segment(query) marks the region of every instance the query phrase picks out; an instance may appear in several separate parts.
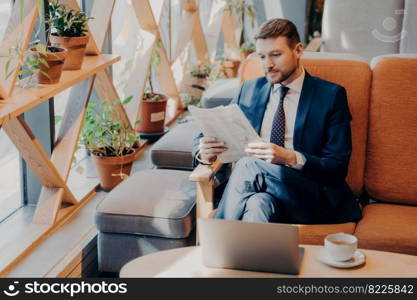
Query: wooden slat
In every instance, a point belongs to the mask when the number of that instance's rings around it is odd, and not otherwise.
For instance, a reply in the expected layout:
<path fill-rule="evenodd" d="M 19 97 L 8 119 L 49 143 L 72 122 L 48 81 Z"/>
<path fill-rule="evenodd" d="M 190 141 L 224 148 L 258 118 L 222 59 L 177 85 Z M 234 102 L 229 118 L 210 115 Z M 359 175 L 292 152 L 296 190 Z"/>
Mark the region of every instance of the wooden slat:
<path fill-rule="evenodd" d="M 4 38 L 0 44 L 0 55 L 8 55 L 9 50 L 11 47 L 18 46 L 21 52 L 22 51 L 27 49 L 36 20 L 37 14 L 37 10 L 36 1 L 16 1 L 12 11 L 12 15 L 9 21 Z M 9 69 L 14 71 L 12 75 L 7 79 L 6 76 L 5 68 L 8 58 L 0 58 L 0 99 L 6 99 L 12 94 L 18 75 L 20 67 L 20 63 L 16 60 L 11 61 Z M 21 13 L 20 4 L 23 4 L 23 15 L 21 20 Z"/>
<path fill-rule="evenodd" d="M 182 6 L 184 10 L 190 12 L 194 12 L 198 10 L 198 7 L 195 0 L 182 0 L 181 3 Z"/>
<path fill-rule="evenodd" d="M 208 62 L 208 47 L 205 36 L 203 31 L 199 14 L 197 11 L 197 15 L 193 28 L 194 28 L 193 32 L 192 39 L 197 57 L 199 61 L 204 62 Z"/>
<path fill-rule="evenodd" d="M 95 47 L 103 51 L 106 35 L 108 31 L 115 3 L 115 0 L 107 0 L 105 1 L 95 1 L 92 10 L 91 15 L 94 16 L 94 19 L 89 20 L 89 24 L 91 35 L 94 36 L 95 46 L 93 42 L 90 41 L 87 46 L 86 51 L 87 54 L 98 54 Z"/>
<path fill-rule="evenodd" d="M 132 3 L 134 9 L 139 23 L 141 28 L 144 30 L 149 31 L 155 34 L 158 32 L 158 26 L 156 21 L 152 12 L 152 7 L 148 0 L 133 0 Z M 162 6 L 159 7 L 161 7 L 160 11 L 162 12 Z M 153 1 L 156 2 L 161 2 L 159 1 Z M 155 8 L 156 10 L 159 8 Z"/>
<path fill-rule="evenodd" d="M 152 10 L 152 13 L 156 22 L 157 27 L 158 26 L 160 25 L 162 16 L 163 8 L 166 2 L 165 0 L 132 0 L 140 3 L 138 4 L 146 2 L 145 1 L 149 3 Z"/>
<path fill-rule="evenodd" d="M 240 43 L 241 33 L 242 29 L 237 19 L 237 15 L 234 11 L 230 14 L 227 10 L 223 13 L 223 17 L 222 30 L 225 43 L 228 48 L 238 48 L 240 47 Z"/>
<path fill-rule="evenodd" d="M 132 74 L 135 74 L 130 79 L 127 84 L 126 89 L 126 95 L 133 95 L 133 100 L 127 106 L 126 112 L 132 125 L 134 124 L 139 115 L 140 105 L 149 73 L 150 65 L 150 61 L 152 53 L 153 46 L 155 42 L 156 37 L 154 35 L 142 30 L 142 45 L 138 51 L 136 58 L 137 58 L 133 68 L 132 69 Z"/>
<path fill-rule="evenodd" d="M 128 87 L 132 87 L 137 91 L 132 91 L 129 95 L 139 95 L 139 103 L 142 98 L 144 88 L 149 71 L 152 49 L 159 52 L 160 58 L 160 64 L 156 69 L 156 73 L 158 77 L 161 88 L 169 99 L 167 110 L 167 116 L 165 122 L 170 123 L 177 114 L 178 110 L 182 110 L 182 104 L 179 98 L 179 93 L 172 72 L 170 64 L 167 58 L 166 52 L 162 43 L 163 42 L 157 43 L 161 39 L 156 20 L 160 20 L 154 16 L 154 12 L 158 16 L 159 11 L 163 5 L 163 1 L 152 1 L 152 7 L 148 0 L 144 1 L 133 1 L 132 3 L 139 23 L 142 29 L 149 32 L 149 34 L 143 34 L 142 46 L 141 48 L 144 53 L 137 62 L 134 70 L 140 68 L 142 71 L 134 74 L 141 74 L 138 78 L 134 78 L 128 83 Z M 137 119 L 140 114 L 140 104 L 136 116 Z M 132 116 L 128 113 L 128 114 L 132 124 Z"/>
<path fill-rule="evenodd" d="M 101 100 L 107 100 L 112 103 L 119 99 L 117 91 L 113 84 L 111 77 L 107 70 L 102 71 L 96 74 L 96 78 L 94 83 L 94 87 Z M 116 105 L 116 110 L 117 110 L 123 124 L 132 127 L 132 125 L 129 120 L 129 118 L 125 110 L 122 105 Z"/>
<path fill-rule="evenodd" d="M 160 59 L 161 61 L 159 65 L 156 69 L 156 71 L 161 87 L 168 98 L 173 98 L 176 102 L 176 108 L 181 109 L 182 105 L 179 98 L 179 94 L 174 77 L 173 76 L 171 68 L 164 48 L 162 46 L 158 50 L 160 54 Z"/>
<path fill-rule="evenodd" d="M 25 160 L 28 165 L 43 185 L 47 187 L 65 187 L 65 182 L 51 161 L 39 142 L 35 137 L 30 129 L 21 117 L 17 117 L 3 124 L 3 128 L 11 140 L 15 145 L 19 151 L 20 154 Z"/>
<path fill-rule="evenodd" d="M 99 56 L 86 56 L 84 60 L 82 69 L 71 71 L 64 71 L 62 75 L 59 83 L 50 85 L 41 85 L 37 88 L 22 88 L 16 87 L 11 97 L 0 102 L 0 124 L 6 121 L 16 117 L 29 110 L 59 93 L 93 75 L 98 72 L 103 71 L 104 69 L 120 60 L 120 56 L 110 55 L 101 55 Z"/>
<path fill-rule="evenodd" d="M 87 25 L 87 31 L 90 38 L 89 42 L 87 46 L 86 53 L 90 55 L 97 55 L 101 54 L 100 48 L 99 48 L 96 40 L 95 39 L 94 33 Z M 77 1 L 78 0 L 59 0 L 59 3 L 64 5 L 66 7 L 72 9 L 76 11 L 80 11 L 81 9 Z M 102 17 L 106 17 L 106 15 L 100 16 L 100 15 L 96 17 L 100 19 L 95 23 L 99 23 L 100 24 L 95 24 L 95 26 L 94 30 L 97 30 L 96 26 L 100 25 L 105 26 L 105 24 L 109 21 L 104 18 L 102 20 Z M 108 8 L 101 3 L 102 7 L 102 10 L 95 12 L 105 13 L 107 9 Z M 102 27 L 101 30 L 103 30 L 107 29 L 107 27 Z M 90 25 L 91 20 L 88 22 Z M 99 1 L 102 2 L 104 1 Z"/>
<path fill-rule="evenodd" d="M 59 208 L 60 208 L 62 201 L 64 197 L 64 188 L 57 188 L 43 187 L 40 194 L 39 200 L 33 219 L 33 223 L 47 225 L 51 225 L 55 222 Z"/>
<path fill-rule="evenodd" d="M 193 12 L 185 11 L 184 11 L 181 17 L 181 24 L 178 30 L 181 34 L 177 34 L 178 38 L 175 44 L 176 44 L 176 48 L 174 49 L 173 56 L 172 55 L 173 60 L 176 60 L 189 44 L 192 38 L 194 29 L 194 26 L 196 26 L 196 19 L 199 18 L 198 14 Z"/>
<path fill-rule="evenodd" d="M 223 19 L 223 13 L 225 6 L 226 2 L 223 0 L 213 0 L 212 8 L 211 10 L 207 28 L 206 33 L 206 38 L 209 51 L 209 56 L 211 60 L 214 60 L 217 50 L 217 43 L 222 29 Z"/>
<path fill-rule="evenodd" d="M 94 76 L 93 76 L 72 87 L 65 111 L 60 129 L 54 148 L 51 159 L 63 179 L 66 181 L 70 170 L 75 150 L 77 145 L 78 139 L 82 126 L 88 100 L 91 94 L 92 88 L 94 81 Z"/>

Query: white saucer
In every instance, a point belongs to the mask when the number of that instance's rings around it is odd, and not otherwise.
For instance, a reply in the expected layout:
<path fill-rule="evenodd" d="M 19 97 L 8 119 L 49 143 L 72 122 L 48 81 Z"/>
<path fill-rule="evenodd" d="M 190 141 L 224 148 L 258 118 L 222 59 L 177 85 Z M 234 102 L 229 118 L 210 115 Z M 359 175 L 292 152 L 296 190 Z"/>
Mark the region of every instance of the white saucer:
<path fill-rule="evenodd" d="M 317 259 L 321 262 L 334 267 L 341 268 L 350 268 L 358 266 L 364 263 L 365 261 L 365 255 L 362 251 L 358 250 L 355 251 L 354 255 L 350 260 L 346 261 L 336 261 L 334 260 L 326 254 L 324 249 L 321 249 L 320 253 L 318 254 Z"/>

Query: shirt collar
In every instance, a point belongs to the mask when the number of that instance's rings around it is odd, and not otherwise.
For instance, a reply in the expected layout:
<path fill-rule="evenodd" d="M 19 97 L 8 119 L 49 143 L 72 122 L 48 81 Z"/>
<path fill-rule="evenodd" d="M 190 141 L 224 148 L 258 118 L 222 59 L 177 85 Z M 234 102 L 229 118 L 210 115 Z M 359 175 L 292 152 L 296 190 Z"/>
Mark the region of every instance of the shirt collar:
<path fill-rule="evenodd" d="M 305 71 L 303 67 L 301 65 L 302 73 L 299 77 L 294 80 L 289 84 L 287 86 L 290 90 L 291 92 L 291 90 L 298 93 L 301 93 L 302 88 L 305 76 Z M 273 92 L 277 92 L 281 86 L 282 85 L 278 83 L 273 85 Z"/>

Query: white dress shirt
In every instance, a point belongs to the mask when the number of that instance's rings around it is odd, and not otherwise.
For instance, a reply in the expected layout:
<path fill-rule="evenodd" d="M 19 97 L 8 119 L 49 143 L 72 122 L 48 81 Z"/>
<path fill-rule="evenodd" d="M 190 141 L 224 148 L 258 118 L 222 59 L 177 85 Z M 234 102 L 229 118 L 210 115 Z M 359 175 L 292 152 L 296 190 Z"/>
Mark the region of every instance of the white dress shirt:
<path fill-rule="evenodd" d="M 303 84 L 305 76 L 305 72 L 302 66 L 302 74 L 297 78 L 287 85 L 289 89 L 284 99 L 284 103 L 283 103 L 285 114 L 285 138 L 284 147 L 290 150 L 294 150 L 293 141 L 295 123 L 298 105 Z M 261 138 L 266 142 L 270 142 L 273 118 L 280 102 L 280 90 L 281 84 L 274 84 L 271 90 L 271 92 L 264 116 L 261 129 Z M 293 168 L 302 169 L 306 161 L 305 157 L 299 152 L 295 151 L 297 163 Z"/>

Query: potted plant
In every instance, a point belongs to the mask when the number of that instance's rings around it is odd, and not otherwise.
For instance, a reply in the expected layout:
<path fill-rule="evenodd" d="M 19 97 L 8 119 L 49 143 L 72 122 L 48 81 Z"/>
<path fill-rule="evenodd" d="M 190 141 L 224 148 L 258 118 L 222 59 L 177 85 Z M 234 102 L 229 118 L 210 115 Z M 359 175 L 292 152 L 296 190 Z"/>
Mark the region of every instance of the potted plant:
<path fill-rule="evenodd" d="M 76 70 L 80 69 L 84 58 L 85 50 L 89 40 L 89 35 L 86 34 L 87 30 L 87 23 L 89 19 L 83 11 L 75 11 L 64 6 L 57 1 L 51 1 L 49 4 L 49 18 L 48 23 L 50 26 L 51 33 L 50 38 L 50 42 L 53 44 L 68 50 L 68 56 L 64 65 L 64 70 Z"/>
<path fill-rule="evenodd" d="M 220 59 L 222 61 L 221 65 L 225 74 L 227 78 L 233 78 L 237 77 L 238 71 L 240 64 L 240 56 L 239 49 L 225 48 L 225 52 L 224 57 Z"/>
<path fill-rule="evenodd" d="M 242 60 L 246 59 L 249 55 L 255 51 L 255 47 L 254 43 L 250 42 L 245 42 L 241 45 L 240 50 L 240 55 Z"/>
<path fill-rule="evenodd" d="M 129 97 L 122 101 L 119 100 L 113 103 L 102 101 L 99 105 L 90 101 L 88 105 L 80 140 L 80 141 L 90 152 L 101 182 L 101 186 L 105 191 L 109 191 L 126 178 L 130 173 L 133 161 L 135 160 L 139 147 L 139 138 L 130 126 L 122 124 L 120 116 L 115 106 L 119 104 L 126 104 L 131 101 L 132 97 Z"/>
<path fill-rule="evenodd" d="M 212 65 L 208 63 L 199 63 L 199 64 L 192 66 L 184 81 L 185 81 L 183 92 L 191 96 L 195 99 L 200 99 L 203 92 L 207 87 L 210 75 L 212 71 Z"/>
<path fill-rule="evenodd" d="M 240 44 L 240 59 L 243 60 L 251 53 L 255 51 L 255 46 L 253 42 L 249 41 L 247 34 L 245 25 L 246 23 L 246 18 L 249 17 L 251 26 L 253 29 L 255 25 L 256 15 L 253 5 L 248 4 L 246 0 L 229 0 L 225 8 L 225 11 L 228 11 L 230 16 L 234 12 L 237 16 L 237 18 L 242 29 L 241 31 Z"/>
<path fill-rule="evenodd" d="M 38 82 L 42 84 L 55 84 L 59 82 L 63 69 L 68 53 L 66 49 L 50 46 L 46 46 L 41 44 L 37 44 L 34 48 L 31 48 L 31 51 L 36 51 L 38 58 L 33 66 L 35 69 L 39 68 L 38 77 Z M 27 65 L 31 63 L 25 64 Z"/>
<path fill-rule="evenodd" d="M 7 60 L 4 65 L 4 70 L 6 79 L 13 75 L 18 67 L 20 68 L 18 74 L 20 79 L 19 84 L 23 87 L 35 87 L 38 83 L 45 84 L 54 84 L 59 82 L 65 60 L 67 55 L 67 51 L 61 48 L 43 45 L 37 40 L 30 43 L 29 48 L 25 50 L 22 50 L 19 42 L 18 42 L 8 50 L 8 54 L 0 54 L 0 58 L 6 58 Z"/>
<path fill-rule="evenodd" d="M 148 79 L 149 89 L 143 94 L 139 116 L 140 122 L 136 129 L 141 133 L 146 134 L 163 134 L 164 130 L 166 108 L 168 99 L 165 95 L 155 92 L 153 87 L 152 78 L 153 70 L 159 66 L 160 62 L 160 55 L 159 51 L 161 47 L 160 41 L 158 41 L 152 53 L 151 60 L 150 69 Z"/>

